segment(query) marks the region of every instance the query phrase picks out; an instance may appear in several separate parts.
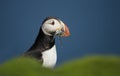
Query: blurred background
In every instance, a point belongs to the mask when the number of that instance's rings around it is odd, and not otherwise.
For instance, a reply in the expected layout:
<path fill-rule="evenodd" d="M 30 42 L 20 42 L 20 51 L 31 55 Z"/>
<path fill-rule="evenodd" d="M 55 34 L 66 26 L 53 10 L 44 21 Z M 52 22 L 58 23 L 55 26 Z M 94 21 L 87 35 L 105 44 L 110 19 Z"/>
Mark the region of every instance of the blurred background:
<path fill-rule="evenodd" d="M 118 0 L 0 0 L 0 63 L 2 63 L 8 60 L 17 56 L 19 56 L 28 49 L 30 48 L 34 41 L 37 35 L 42 22 L 47 16 L 53 16 L 58 17 L 65 22 L 68 26 L 70 30 L 71 34 L 71 36 L 66 38 L 62 38 L 62 45 L 60 42 L 58 38 L 56 38 L 57 51 L 58 55 L 58 60 L 57 65 L 61 64 L 67 61 L 78 58 L 88 55 L 120 55 L 120 1 Z"/>

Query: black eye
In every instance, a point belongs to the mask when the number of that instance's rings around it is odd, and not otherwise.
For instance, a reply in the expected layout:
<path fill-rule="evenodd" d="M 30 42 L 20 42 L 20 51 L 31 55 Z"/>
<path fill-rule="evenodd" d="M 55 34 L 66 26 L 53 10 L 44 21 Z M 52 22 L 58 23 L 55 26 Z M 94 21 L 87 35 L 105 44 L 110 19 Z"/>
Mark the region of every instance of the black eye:
<path fill-rule="evenodd" d="M 53 21 L 50 23 L 53 25 L 56 23 Z"/>

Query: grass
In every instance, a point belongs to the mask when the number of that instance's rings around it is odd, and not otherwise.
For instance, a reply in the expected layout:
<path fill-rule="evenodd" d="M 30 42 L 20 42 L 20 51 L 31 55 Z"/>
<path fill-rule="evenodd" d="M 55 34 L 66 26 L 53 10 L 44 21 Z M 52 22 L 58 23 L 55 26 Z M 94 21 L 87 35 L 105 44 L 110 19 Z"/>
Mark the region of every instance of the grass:
<path fill-rule="evenodd" d="M 23 57 L 19 57 L 21 58 L 16 58 L 5 63 L 0 66 L 0 76 L 39 76 L 37 75 L 42 76 L 53 76 L 56 74 L 54 73 L 53 72 L 53 71 L 49 69 L 45 68 L 43 68 L 39 62 L 37 60 Z"/>
<path fill-rule="evenodd" d="M 62 73 L 62 75 L 66 76 L 70 75 L 68 76 L 120 76 L 120 59 L 119 57 L 107 56 L 95 56 L 91 57 L 92 56 L 88 57 L 84 57 L 84 58 L 72 61 L 63 65 L 58 68 L 57 69 L 58 72 L 61 73 Z"/>
<path fill-rule="evenodd" d="M 43 68 L 40 63 L 36 60 L 35 59 L 27 58 L 22 57 L 13 59 L 8 61 L 3 64 L 0 65 L 0 76 L 120 76 L 120 57 L 114 56 L 87 56 L 89 57 L 85 57 L 71 61 L 64 64 L 58 67 L 53 70 L 54 69 Z"/>

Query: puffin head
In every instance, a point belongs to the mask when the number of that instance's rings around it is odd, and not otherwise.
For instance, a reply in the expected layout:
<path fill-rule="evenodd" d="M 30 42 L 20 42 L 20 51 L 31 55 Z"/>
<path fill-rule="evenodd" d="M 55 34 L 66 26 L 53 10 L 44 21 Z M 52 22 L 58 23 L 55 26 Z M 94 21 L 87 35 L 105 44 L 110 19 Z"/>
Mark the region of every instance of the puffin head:
<path fill-rule="evenodd" d="M 59 19 L 55 17 L 48 17 L 43 21 L 42 26 L 42 30 L 44 33 L 45 34 L 51 36 L 56 36 L 65 37 L 70 35 L 69 29 L 68 29 L 67 25 L 64 24 L 66 23 L 64 23 Z"/>

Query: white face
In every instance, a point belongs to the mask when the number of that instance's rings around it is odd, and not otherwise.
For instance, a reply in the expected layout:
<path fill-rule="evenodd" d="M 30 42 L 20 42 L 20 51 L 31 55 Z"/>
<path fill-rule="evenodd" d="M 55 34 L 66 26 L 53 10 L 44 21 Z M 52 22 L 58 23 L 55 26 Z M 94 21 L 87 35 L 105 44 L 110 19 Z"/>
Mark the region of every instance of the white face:
<path fill-rule="evenodd" d="M 49 19 L 45 21 L 42 26 L 42 29 L 45 34 L 48 35 L 52 36 L 53 34 L 51 33 L 56 33 L 58 31 L 59 34 L 59 31 L 63 31 L 64 33 L 64 25 L 65 25 L 61 20 L 53 19 Z"/>

